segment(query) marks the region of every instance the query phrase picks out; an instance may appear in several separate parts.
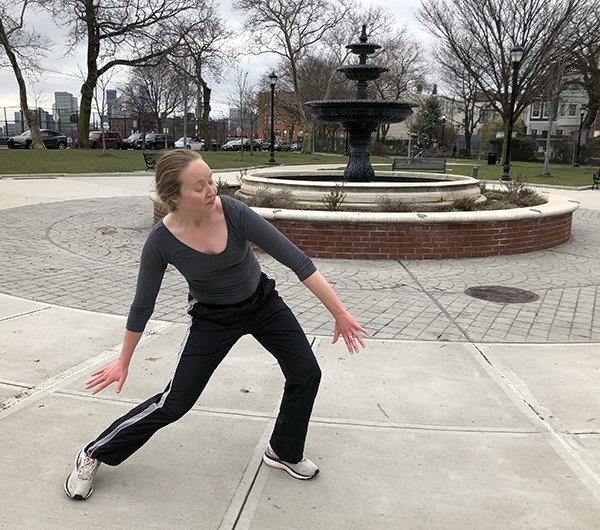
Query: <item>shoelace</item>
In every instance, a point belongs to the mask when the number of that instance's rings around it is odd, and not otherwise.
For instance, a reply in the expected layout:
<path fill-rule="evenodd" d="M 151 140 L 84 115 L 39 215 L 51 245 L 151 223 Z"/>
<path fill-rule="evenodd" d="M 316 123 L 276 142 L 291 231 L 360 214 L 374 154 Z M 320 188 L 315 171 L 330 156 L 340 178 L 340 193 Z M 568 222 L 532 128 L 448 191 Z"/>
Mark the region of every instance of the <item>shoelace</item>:
<path fill-rule="evenodd" d="M 88 480 L 93 478 L 95 471 L 97 467 L 97 460 L 93 459 L 86 455 L 85 455 L 82 460 L 78 467 L 78 477 L 83 480 Z"/>

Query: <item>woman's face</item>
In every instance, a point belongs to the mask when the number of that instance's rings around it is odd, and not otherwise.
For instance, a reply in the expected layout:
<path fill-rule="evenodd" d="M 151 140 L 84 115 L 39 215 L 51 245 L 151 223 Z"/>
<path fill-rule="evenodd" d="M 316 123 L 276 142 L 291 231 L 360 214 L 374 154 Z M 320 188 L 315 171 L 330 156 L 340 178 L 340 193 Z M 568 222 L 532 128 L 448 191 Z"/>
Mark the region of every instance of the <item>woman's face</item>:
<path fill-rule="evenodd" d="M 203 160 L 199 159 L 191 162 L 183 169 L 179 177 L 181 185 L 180 186 L 179 196 L 172 199 L 177 205 L 178 210 L 190 213 L 199 213 L 208 212 L 215 208 L 215 201 L 217 193 L 215 184 L 212 177 L 212 171 Z"/>

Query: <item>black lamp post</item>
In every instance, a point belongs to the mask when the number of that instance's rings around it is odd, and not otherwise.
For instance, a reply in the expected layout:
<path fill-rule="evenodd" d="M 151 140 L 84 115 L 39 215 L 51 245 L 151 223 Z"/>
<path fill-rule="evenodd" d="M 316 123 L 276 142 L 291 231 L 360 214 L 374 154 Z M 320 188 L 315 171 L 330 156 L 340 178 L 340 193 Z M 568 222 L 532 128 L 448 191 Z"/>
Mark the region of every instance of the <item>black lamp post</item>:
<path fill-rule="evenodd" d="M 510 53 L 512 64 L 513 73 L 512 82 L 512 86 L 510 102 L 508 124 L 508 132 L 505 162 L 503 168 L 503 172 L 500 178 L 500 181 L 510 181 L 510 156 L 513 126 L 515 101 L 519 67 L 523 57 L 524 51 L 523 47 L 519 46 L 516 46 L 511 49 Z"/>
<path fill-rule="evenodd" d="M 442 147 L 443 149 L 444 143 L 444 136 L 446 121 L 446 117 L 444 114 L 441 118 L 442 125 L 441 132 L 441 143 L 440 147 Z"/>
<path fill-rule="evenodd" d="M 580 110 L 580 120 L 577 145 L 576 156 L 575 161 L 573 165 L 575 167 L 579 167 L 580 163 L 580 156 L 581 138 L 582 128 L 584 117 L 586 112 L 585 108 L 582 107 Z"/>
<path fill-rule="evenodd" d="M 271 88 L 271 132 L 270 153 L 270 157 L 267 163 L 270 164 L 275 164 L 277 163 L 274 157 L 274 141 L 275 137 L 274 130 L 274 104 L 275 86 L 278 78 L 274 71 L 269 75 L 269 81 Z"/>

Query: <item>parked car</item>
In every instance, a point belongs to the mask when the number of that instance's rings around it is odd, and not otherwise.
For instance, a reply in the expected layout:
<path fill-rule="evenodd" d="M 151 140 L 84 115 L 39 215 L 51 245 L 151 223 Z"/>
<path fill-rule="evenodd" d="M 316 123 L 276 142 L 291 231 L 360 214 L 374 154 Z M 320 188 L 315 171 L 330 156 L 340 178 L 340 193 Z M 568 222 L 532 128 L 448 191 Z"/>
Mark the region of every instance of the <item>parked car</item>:
<path fill-rule="evenodd" d="M 166 135 L 161 133 L 150 133 L 145 135 L 145 147 L 151 150 L 169 148 L 175 148 L 175 142 L 173 136 L 169 134 Z M 134 142 L 135 149 L 143 149 L 143 143 L 142 138 L 140 138 Z"/>
<path fill-rule="evenodd" d="M 104 143 L 106 148 L 119 149 L 121 148 L 123 140 L 121 136 L 118 132 L 108 131 L 104 131 Z M 103 148 L 102 131 L 91 131 L 89 134 L 89 144 L 92 149 Z"/>
<path fill-rule="evenodd" d="M 196 137 L 187 137 L 187 141 L 185 141 L 185 148 L 200 151 L 204 150 L 204 141 Z M 185 138 L 182 137 L 175 142 L 175 148 L 184 148 L 184 142 Z"/>
<path fill-rule="evenodd" d="M 230 151 L 236 150 L 240 150 L 240 142 L 242 142 L 238 139 L 239 140 L 230 140 L 226 143 L 221 146 L 221 150 Z"/>
<path fill-rule="evenodd" d="M 59 132 L 47 129 L 41 129 L 40 131 L 44 144 L 47 149 L 67 149 L 67 137 Z M 31 131 L 26 131 L 20 135 L 10 137 L 7 142 L 8 147 L 12 149 L 30 149 L 32 144 Z"/>
<path fill-rule="evenodd" d="M 221 150 L 225 150 L 240 151 L 242 144 L 242 139 L 237 139 L 235 140 L 230 140 L 225 144 L 221 146 Z M 250 139 L 245 138 L 243 141 L 243 146 L 244 150 L 249 151 L 251 148 L 251 143 Z M 262 150 L 262 142 L 256 138 L 253 142 L 255 150 Z"/>
<path fill-rule="evenodd" d="M 279 140 L 275 142 L 274 150 L 279 151 L 289 151 L 290 149 L 290 142 L 287 140 Z"/>
<path fill-rule="evenodd" d="M 135 141 L 142 138 L 143 134 L 141 133 L 133 133 L 128 137 L 122 140 L 121 149 L 134 149 L 135 147 Z"/>

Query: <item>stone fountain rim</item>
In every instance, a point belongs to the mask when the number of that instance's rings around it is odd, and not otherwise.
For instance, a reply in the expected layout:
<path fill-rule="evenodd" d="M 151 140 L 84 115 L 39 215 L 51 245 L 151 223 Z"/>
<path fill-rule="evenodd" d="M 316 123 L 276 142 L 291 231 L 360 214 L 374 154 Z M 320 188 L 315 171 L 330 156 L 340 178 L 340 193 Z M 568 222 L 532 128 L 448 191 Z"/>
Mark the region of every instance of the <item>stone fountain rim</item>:
<path fill-rule="evenodd" d="M 277 209 L 265 208 L 251 208 L 265 219 L 271 221 L 287 221 L 312 223 L 377 224 L 401 224 L 416 225 L 449 224 L 489 223 L 534 220 L 571 214 L 580 208 L 579 202 L 557 195 L 548 195 L 546 203 L 542 205 L 504 210 L 475 211 L 471 212 L 393 212 L 357 212 Z"/>
<path fill-rule="evenodd" d="M 274 182 L 284 185 L 313 187 L 317 188 L 339 185 L 344 173 L 344 170 L 330 170 L 302 171 L 292 169 L 279 171 L 274 171 L 270 169 L 257 169 L 248 174 L 245 178 L 257 183 L 266 184 Z M 355 189 L 362 189 L 366 187 L 391 188 L 408 188 L 416 186 L 428 188 L 433 187 L 454 187 L 458 184 L 475 184 L 479 180 L 472 177 L 461 175 L 440 174 L 423 172 L 409 172 L 375 171 L 375 176 L 396 176 L 401 177 L 406 175 L 419 176 L 429 179 L 435 179 L 435 182 L 345 182 L 344 187 L 349 190 Z M 328 176 L 335 177 L 330 181 L 315 181 L 295 179 L 284 179 L 285 175 L 296 176 L 300 173 L 304 176 Z"/>
<path fill-rule="evenodd" d="M 353 104 L 361 106 L 371 105 L 376 104 L 376 105 L 399 106 L 406 106 L 417 107 L 420 105 L 413 102 L 402 100 L 385 100 L 363 99 L 330 99 L 328 100 L 316 100 L 305 102 L 304 105 L 309 106 L 322 106 L 328 104 L 335 103 Z"/>

